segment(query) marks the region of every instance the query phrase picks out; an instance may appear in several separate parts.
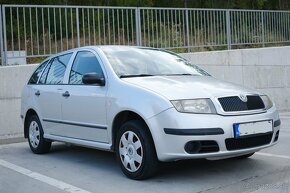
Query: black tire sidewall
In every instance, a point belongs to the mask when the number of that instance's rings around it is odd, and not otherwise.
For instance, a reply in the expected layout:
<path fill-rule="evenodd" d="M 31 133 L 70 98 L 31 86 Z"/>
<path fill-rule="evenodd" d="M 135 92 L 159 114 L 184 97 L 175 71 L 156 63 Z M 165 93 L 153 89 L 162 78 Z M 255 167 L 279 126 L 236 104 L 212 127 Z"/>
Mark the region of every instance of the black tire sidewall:
<path fill-rule="evenodd" d="M 151 177 L 155 172 L 157 163 L 157 158 L 155 149 L 151 134 L 148 133 L 148 127 L 142 121 L 136 120 L 131 120 L 133 121 L 129 121 L 122 125 L 117 135 L 116 142 L 116 149 L 115 147 L 117 159 L 122 170 L 125 175 L 130 178 L 133 179 L 137 180 L 144 179 Z M 123 164 L 120 157 L 119 149 L 119 145 L 121 137 L 126 131 L 131 131 L 135 133 L 138 137 L 140 140 L 143 150 L 143 157 L 141 165 L 139 169 L 135 172 L 131 172 L 126 169 Z"/>
<path fill-rule="evenodd" d="M 29 119 L 28 130 L 28 141 L 30 148 L 33 153 L 40 154 L 48 152 L 50 148 L 51 143 L 46 141 L 45 140 L 43 136 L 44 132 L 43 131 L 42 125 L 38 117 L 39 116 L 34 115 Z M 29 131 L 30 133 L 29 128 L 32 121 L 38 122 L 37 123 L 39 128 L 40 136 L 39 143 L 37 147 L 35 148 L 31 145 Z"/>

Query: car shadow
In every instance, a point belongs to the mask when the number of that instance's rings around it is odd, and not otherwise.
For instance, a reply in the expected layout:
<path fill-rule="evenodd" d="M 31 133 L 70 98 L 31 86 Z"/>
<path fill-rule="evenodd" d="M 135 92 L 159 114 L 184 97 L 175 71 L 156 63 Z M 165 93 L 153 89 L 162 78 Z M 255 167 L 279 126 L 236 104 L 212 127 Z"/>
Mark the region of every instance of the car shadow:
<path fill-rule="evenodd" d="M 243 174 L 248 172 L 248 174 L 253 176 L 253 168 L 262 169 L 263 165 L 264 164 L 268 165 L 261 160 L 252 158 L 246 159 L 231 159 L 217 160 L 213 161 L 204 159 L 184 160 L 176 161 L 172 162 L 160 163 L 160 167 L 156 176 L 152 178 L 145 181 L 155 181 L 157 182 L 170 181 L 174 180 L 175 182 L 187 180 L 191 181 L 195 179 L 199 181 L 203 179 L 207 181 L 209 176 L 214 179 L 222 174 L 223 175 L 228 175 L 228 177 L 239 175 L 243 170 Z M 60 143 L 56 143 L 58 144 L 53 144 L 50 154 L 55 159 L 61 159 L 62 161 L 84 163 L 86 164 L 86 167 L 91 167 L 91 169 L 100 169 L 105 172 L 107 171 L 112 175 L 122 176 L 117 160 L 114 153 L 110 152 L 93 149 Z"/>

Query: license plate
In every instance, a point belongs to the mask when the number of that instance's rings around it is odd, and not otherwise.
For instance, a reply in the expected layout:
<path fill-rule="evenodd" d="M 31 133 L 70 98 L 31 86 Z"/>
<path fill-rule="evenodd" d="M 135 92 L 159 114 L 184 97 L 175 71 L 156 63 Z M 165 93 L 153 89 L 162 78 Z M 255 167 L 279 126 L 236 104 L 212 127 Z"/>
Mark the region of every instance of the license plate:
<path fill-rule="evenodd" d="M 273 127 L 272 120 L 269 120 L 265 121 L 254 122 L 244 123 L 237 123 L 233 125 L 235 139 L 236 138 L 244 136 L 259 134 L 264 133 L 273 132 Z"/>

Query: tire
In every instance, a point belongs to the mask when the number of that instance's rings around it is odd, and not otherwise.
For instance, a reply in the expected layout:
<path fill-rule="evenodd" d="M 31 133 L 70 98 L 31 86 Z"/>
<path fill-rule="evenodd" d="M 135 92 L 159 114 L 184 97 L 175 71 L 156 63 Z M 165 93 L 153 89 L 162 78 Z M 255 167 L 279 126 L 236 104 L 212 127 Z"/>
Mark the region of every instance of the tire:
<path fill-rule="evenodd" d="M 146 124 L 142 121 L 138 120 L 132 120 L 123 124 L 120 129 L 117 135 L 116 142 L 116 155 L 122 171 L 128 178 L 136 180 L 141 180 L 149 178 L 155 175 L 157 171 L 158 167 L 158 161 L 155 148 L 154 143 L 148 128 Z"/>
<path fill-rule="evenodd" d="M 43 154 L 49 152 L 51 146 L 51 142 L 46 141 L 43 137 L 43 129 L 39 119 L 38 116 L 34 115 L 30 117 L 28 124 L 28 141 L 31 151 L 36 154 Z"/>
<path fill-rule="evenodd" d="M 233 158 L 236 159 L 245 159 L 251 157 L 253 155 L 254 155 L 255 152 L 251 153 L 239 156 Z"/>

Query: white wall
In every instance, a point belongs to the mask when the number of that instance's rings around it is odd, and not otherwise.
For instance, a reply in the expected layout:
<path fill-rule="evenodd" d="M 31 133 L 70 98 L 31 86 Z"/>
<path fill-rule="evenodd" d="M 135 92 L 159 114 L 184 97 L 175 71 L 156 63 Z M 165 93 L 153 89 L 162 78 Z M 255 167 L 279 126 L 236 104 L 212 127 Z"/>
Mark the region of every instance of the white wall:
<path fill-rule="evenodd" d="M 256 88 L 264 92 L 272 97 L 279 109 L 283 111 L 290 110 L 290 47 L 279 47 L 275 48 L 246 49 L 242 50 L 218 51 L 191 53 L 181 54 L 203 68 L 216 77 L 229 81 L 244 85 L 248 87 Z M 20 117 L 20 98 L 22 88 L 27 81 L 33 71 L 36 67 L 36 65 L 19 65 L 21 66 L 0 67 L 0 142 L 9 138 L 22 137 L 23 135 L 23 128 Z"/>
<path fill-rule="evenodd" d="M 9 138 L 21 137 L 23 136 L 22 125 L 20 117 L 20 98 L 22 89 L 24 85 L 36 67 L 36 65 L 19 65 L 21 66 L 16 66 L 0 67 L 0 143 L 1 145 L 1 140 Z"/>

